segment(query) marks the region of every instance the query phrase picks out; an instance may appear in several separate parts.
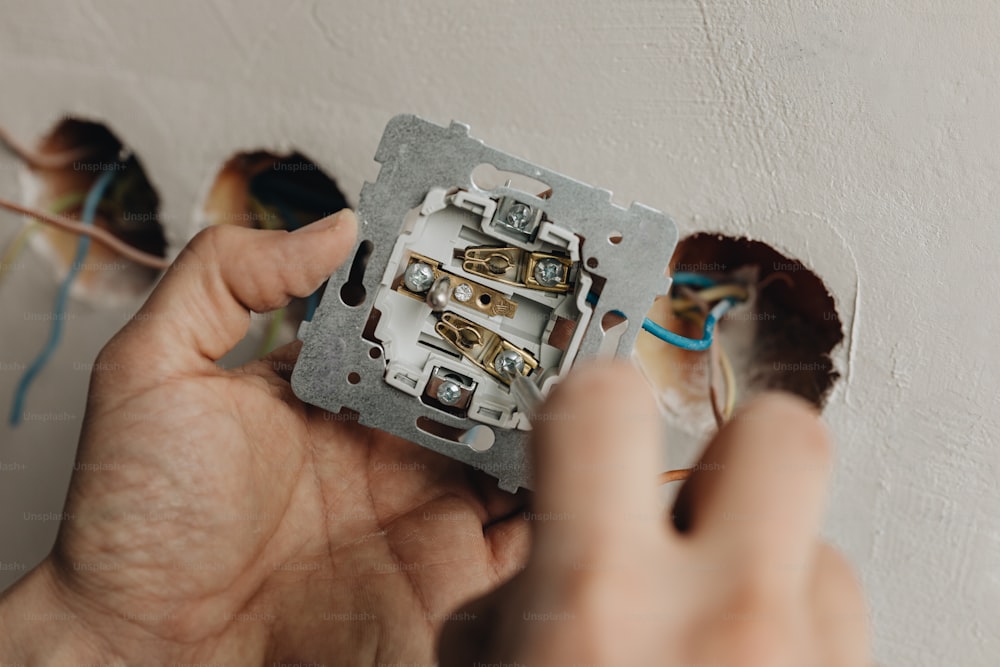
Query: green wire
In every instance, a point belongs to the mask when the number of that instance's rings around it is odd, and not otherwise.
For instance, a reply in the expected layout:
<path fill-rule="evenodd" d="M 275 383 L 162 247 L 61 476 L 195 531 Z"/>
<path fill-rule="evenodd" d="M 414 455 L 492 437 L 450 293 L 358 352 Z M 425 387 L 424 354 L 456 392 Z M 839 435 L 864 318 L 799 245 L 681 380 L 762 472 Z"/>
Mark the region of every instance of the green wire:
<path fill-rule="evenodd" d="M 281 326 L 285 318 L 286 312 L 286 308 L 282 308 L 274 312 L 269 323 L 265 339 L 262 344 L 258 352 L 258 357 L 263 357 L 272 351 L 276 345 Z"/>
<path fill-rule="evenodd" d="M 0 281 L 4 277 L 24 250 L 32 236 L 43 226 L 37 219 L 32 219 L 20 230 L 18 234 L 11 242 L 0 261 Z M 87 192 L 75 192 L 62 195 L 50 206 L 50 212 L 59 215 L 81 204 L 86 197 Z"/>

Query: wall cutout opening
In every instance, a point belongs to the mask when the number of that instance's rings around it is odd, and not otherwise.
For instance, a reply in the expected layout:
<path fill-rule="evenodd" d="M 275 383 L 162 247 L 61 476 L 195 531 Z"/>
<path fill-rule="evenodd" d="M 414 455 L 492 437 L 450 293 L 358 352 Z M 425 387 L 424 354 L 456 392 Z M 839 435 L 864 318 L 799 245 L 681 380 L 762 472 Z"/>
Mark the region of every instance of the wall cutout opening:
<path fill-rule="evenodd" d="M 255 229 L 282 229 L 292 231 L 349 206 L 346 199 L 333 178 L 314 162 L 299 152 L 281 155 L 265 151 L 252 151 L 238 154 L 227 161 L 219 171 L 208 193 L 203 211 L 208 224 L 233 224 Z M 325 283 L 314 294 L 302 299 L 294 299 L 288 306 L 264 317 L 267 323 L 259 354 L 263 355 L 292 339 L 300 322 L 311 319 L 326 287 Z"/>
<path fill-rule="evenodd" d="M 704 336 L 704 314 L 697 312 L 699 298 L 713 285 L 714 294 L 736 294 L 745 287 L 745 298 L 728 311 L 715 328 L 713 347 L 720 346 L 734 391 L 734 406 L 765 390 L 782 390 L 797 394 L 821 409 L 838 376 L 830 355 L 844 335 L 834 301 L 821 279 L 798 260 L 790 258 L 759 241 L 701 233 L 681 240 L 670 262 L 672 276 L 688 276 L 688 280 L 675 280 L 671 294 L 657 299 L 647 316 L 670 330 L 696 340 Z M 707 399 L 713 377 L 717 380 L 727 369 L 718 359 L 719 349 L 710 353 L 684 350 L 643 332 L 636 343 L 636 354 L 660 393 L 666 409 L 702 424 L 712 424 L 712 405 Z"/>
<path fill-rule="evenodd" d="M 140 161 L 106 125 L 67 117 L 40 141 L 36 153 L 46 159 L 44 163 L 31 168 L 27 185 L 27 201 L 34 207 L 71 218 L 81 218 L 87 194 L 107 172 L 110 176 L 91 224 L 106 230 L 127 244 L 152 255 L 165 257 L 166 242 L 159 216 L 159 196 L 148 179 Z M 113 303 L 138 296 L 147 290 L 159 274 L 157 270 L 139 265 L 99 243 L 90 243 L 84 260 L 78 263 L 74 287 L 82 298 Z M 66 273 L 74 262 L 80 240 L 77 235 L 37 222 L 29 223 L 15 243 L 22 245 L 29 243 Z"/>

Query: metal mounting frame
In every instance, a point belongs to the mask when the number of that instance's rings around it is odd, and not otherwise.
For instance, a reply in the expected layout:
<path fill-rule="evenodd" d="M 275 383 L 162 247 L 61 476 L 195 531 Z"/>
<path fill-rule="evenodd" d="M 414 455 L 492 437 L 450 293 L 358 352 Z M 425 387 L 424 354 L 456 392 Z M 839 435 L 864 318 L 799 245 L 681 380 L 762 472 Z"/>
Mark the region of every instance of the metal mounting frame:
<path fill-rule="evenodd" d="M 611 192 L 593 187 L 496 150 L 469 136 L 469 127 L 458 122 L 443 128 L 412 115 L 395 116 L 387 125 L 374 159 L 382 165 L 376 182 L 364 184 L 357 213 L 360 224 L 356 249 L 366 240 L 374 244 L 362 279 L 367 297 L 358 306 L 346 306 L 339 292 L 352 266 L 347 262 L 334 274 L 311 323 L 304 322 L 299 334 L 304 343 L 290 381 L 295 393 L 301 400 L 336 413 L 346 407 L 357 412 L 361 424 L 387 431 L 497 476 L 501 488 L 511 491 L 531 485 L 530 459 L 527 447 L 528 433 L 496 428 L 493 446 L 484 452 L 428 434 L 417 427 L 417 419 L 423 416 L 460 429 L 478 423 L 435 410 L 384 382 L 385 357 L 373 358 L 369 352 L 376 345 L 362 337 L 375 297 L 405 216 L 436 186 L 476 189 L 471 176 L 476 167 L 486 162 L 499 170 L 523 174 L 546 183 L 553 189 L 543 206 L 548 218 L 582 237 L 581 262 L 591 274 L 605 278 L 593 318 L 583 336 L 576 359 L 597 356 L 605 337 L 600 318 L 610 311 L 618 311 L 630 320 L 627 328 L 616 341 L 615 356 L 630 356 L 645 314 L 657 295 L 665 294 L 671 286 L 666 267 L 679 237 L 676 225 L 665 214 L 635 202 L 627 210 L 611 202 Z M 623 236 L 616 244 L 609 240 L 611 233 Z"/>

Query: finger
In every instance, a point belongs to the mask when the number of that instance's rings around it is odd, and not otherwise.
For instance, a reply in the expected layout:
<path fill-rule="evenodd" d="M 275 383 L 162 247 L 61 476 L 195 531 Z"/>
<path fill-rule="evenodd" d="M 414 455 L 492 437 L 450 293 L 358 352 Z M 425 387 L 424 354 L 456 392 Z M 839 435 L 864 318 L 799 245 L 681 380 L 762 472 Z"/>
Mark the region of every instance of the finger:
<path fill-rule="evenodd" d="M 270 366 L 274 373 L 286 381 L 290 381 L 292 371 L 302 348 L 302 340 L 294 340 L 271 351 L 260 360 Z"/>
<path fill-rule="evenodd" d="M 535 462 L 535 493 L 533 511 L 540 548 L 560 549 L 569 554 L 624 554 L 634 549 L 640 542 L 663 538 L 661 511 L 656 482 L 657 473 L 662 469 L 661 420 L 658 405 L 644 378 L 632 364 L 621 361 L 592 362 L 573 371 L 536 413 L 532 448 Z"/>
<path fill-rule="evenodd" d="M 250 311 L 266 312 L 285 306 L 292 298 L 309 296 L 348 256 L 356 237 L 356 218 L 351 211 L 345 210 L 292 232 L 250 229 L 228 225 L 217 225 L 200 232 L 180 254 L 137 315 L 110 343 L 104 354 L 121 355 L 147 369 L 146 378 L 209 369 L 244 337 L 250 324 Z"/>
<path fill-rule="evenodd" d="M 765 590 L 781 581 L 799 587 L 806 580 L 822 515 L 832 444 L 814 409 L 802 400 L 789 395 L 776 393 L 757 398 L 735 415 L 710 444 L 692 476 L 681 490 L 675 511 L 676 522 L 695 538 L 713 542 L 712 551 L 740 567 L 754 570 L 756 575 L 752 580 Z"/>
<path fill-rule="evenodd" d="M 849 564 L 841 554 L 827 544 L 821 544 L 817 549 L 811 587 L 811 602 L 819 647 L 832 667 L 853 667 L 870 664 L 870 654 L 867 610 L 863 594 L 858 580 Z"/>

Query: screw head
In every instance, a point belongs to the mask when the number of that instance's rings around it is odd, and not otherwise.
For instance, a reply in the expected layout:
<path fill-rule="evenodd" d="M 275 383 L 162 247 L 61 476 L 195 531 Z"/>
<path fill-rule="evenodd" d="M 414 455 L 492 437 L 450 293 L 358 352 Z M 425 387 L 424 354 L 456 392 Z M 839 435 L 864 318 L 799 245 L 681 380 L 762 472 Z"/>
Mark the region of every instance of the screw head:
<path fill-rule="evenodd" d="M 463 283 L 455 287 L 453 291 L 453 295 L 456 300 L 463 303 L 470 301 L 473 295 L 473 291 L 470 285 Z"/>
<path fill-rule="evenodd" d="M 557 285 L 564 280 L 565 272 L 565 268 L 563 264 L 557 260 L 552 258 L 542 258 L 536 262 L 533 272 L 533 276 L 538 283 L 543 286 L 550 287 Z"/>
<path fill-rule="evenodd" d="M 518 353 L 512 350 L 504 350 L 495 357 L 493 364 L 495 369 L 501 376 L 506 377 L 510 375 L 519 375 L 523 370 L 525 365 L 523 357 Z"/>
<path fill-rule="evenodd" d="M 455 382 L 449 380 L 441 383 L 438 387 L 436 393 L 437 399 L 443 404 L 451 406 L 456 404 L 460 399 L 462 395 L 461 387 Z"/>
<path fill-rule="evenodd" d="M 409 264 L 404 272 L 403 282 L 408 289 L 417 293 L 422 293 L 428 290 L 434 282 L 434 270 L 430 265 L 422 262 L 417 262 Z"/>
<path fill-rule="evenodd" d="M 487 269 L 494 274 L 503 274 L 510 268 L 513 266 L 511 259 L 506 255 L 499 253 L 493 253 L 487 258 L 486 263 Z"/>
<path fill-rule="evenodd" d="M 516 202 L 509 207 L 505 216 L 506 225 L 524 232 L 532 220 L 533 216 L 533 210 L 531 206 L 520 202 Z"/>

